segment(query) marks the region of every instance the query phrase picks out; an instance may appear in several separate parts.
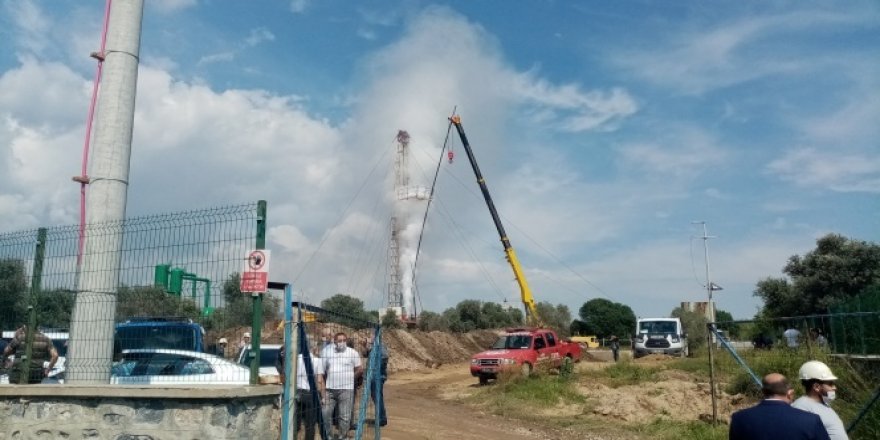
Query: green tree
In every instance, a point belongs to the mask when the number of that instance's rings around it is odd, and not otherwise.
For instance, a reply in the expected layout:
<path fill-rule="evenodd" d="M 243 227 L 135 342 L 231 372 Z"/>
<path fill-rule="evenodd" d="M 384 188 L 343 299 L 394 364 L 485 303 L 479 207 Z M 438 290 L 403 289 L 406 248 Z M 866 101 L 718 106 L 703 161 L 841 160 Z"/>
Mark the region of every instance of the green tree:
<path fill-rule="evenodd" d="M 75 292 L 68 290 L 53 290 L 51 291 L 42 291 L 37 293 L 34 298 L 34 305 L 36 312 L 38 326 L 46 328 L 69 328 L 71 316 L 75 299 Z"/>
<path fill-rule="evenodd" d="M 594 334 L 600 338 L 606 338 L 615 335 L 622 339 L 635 332 L 636 316 L 629 306 L 602 298 L 594 298 L 583 304 L 579 310 L 580 322 L 572 325 L 573 329 L 586 330 L 585 334 Z"/>
<path fill-rule="evenodd" d="M 449 331 L 449 326 L 445 319 L 438 313 L 427 311 L 423 311 L 418 319 L 418 328 L 423 331 Z"/>
<path fill-rule="evenodd" d="M 555 306 L 548 302 L 540 302 L 536 304 L 539 316 L 544 325 L 554 330 L 559 336 L 564 337 L 569 336 L 570 326 L 572 319 L 568 306 L 561 304 Z"/>
<path fill-rule="evenodd" d="M 0 329 L 5 330 L 11 330 L 24 322 L 26 307 L 28 282 L 26 277 L 25 266 L 23 260 L 9 259 L 2 259 L 0 262 Z"/>
<path fill-rule="evenodd" d="M 715 318 L 716 322 L 723 323 L 727 322 L 727 324 L 720 324 L 718 328 L 727 332 L 729 338 L 735 339 L 739 338 L 741 334 L 740 327 L 740 323 L 729 323 L 734 320 L 732 314 L 726 311 L 717 309 Z"/>
<path fill-rule="evenodd" d="M 525 317 L 523 311 L 519 308 L 511 307 L 506 308 L 506 313 L 508 314 L 511 325 L 516 326 L 524 324 Z"/>
<path fill-rule="evenodd" d="M 398 317 L 394 309 L 388 309 L 384 315 L 381 320 L 381 327 L 388 329 L 398 329 L 403 327 L 403 323 Z"/>
<path fill-rule="evenodd" d="M 688 337 L 688 350 L 692 353 L 697 349 L 705 346 L 707 337 L 708 331 L 706 326 L 708 322 L 703 314 L 695 312 L 684 310 L 677 306 L 670 314 L 671 317 L 680 319 Z"/>
<path fill-rule="evenodd" d="M 500 328 L 509 326 L 511 324 L 510 320 L 510 316 L 504 308 L 500 304 L 487 301 L 483 303 L 483 307 L 480 311 L 483 316 L 483 321 L 485 325 L 485 328 Z"/>
<path fill-rule="evenodd" d="M 330 322 L 334 322 L 356 329 L 366 328 L 370 323 L 375 321 L 371 319 L 371 315 L 364 309 L 363 301 L 354 297 L 340 293 L 324 300 L 320 303 L 320 307 L 330 312 L 329 316 L 319 318 L 324 318 Z"/>
<path fill-rule="evenodd" d="M 459 310 L 456 308 L 448 308 L 442 313 L 442 318 L 448 325 L 449 331 L 460 333 L 470 331 L 475 329 L 474 323 L 471 321 L 462 321 Z"/>
<path fill-rule="evenodd" d="M 183 317 L 197 320 L 201 312 L 191 299 L 167 294 L 163 289 L 151 286 L 145 287 L 121 287 L 117 293 L 117 301 L 116 320 L 121 321 L 135 317 Z"/>
<path fill-rule="evenodd" d="M 466 325 L 470 329 L 481 329 L 488 328 L 483 318 L 481 301 L 476 300 L 464 300 L 457 304 L 456 308 L 461 322 Z"/>
<path fill-rule="evenodd" d="M 795 255 L 790 257 L 783 271 L 788 278 L 767 278 L 758 282 L 754 294 L 764 300 L 764 307 L 761 314 L 765 317 L 797 316 L 826 313 L 829 307 L 839 302 L 853 297 L 873 287 L 880 285 L 880 245 L 870 242 L 853 240 L 837 234 L 829 234 L 817 240 L 816 248 L 803 256 Z"/>
<path fill-rule="evenodd" d="M 222 286 L 222 295 L 224 299 L 224 306 L 216 309 L 213 314 L 205 322 L 205 327 L 209 329 L 222 329 L 234 327 L 251 326 L 253 322 L 253 300 L 251 296 L 240 292 L 240 276 L 237 272 L 229 276 Z M 264 294 L 262 304 L 262 314 L 264 322 L 280 319 L 281 315 L 280 308 L 281 300 L 269 294 Z"/>

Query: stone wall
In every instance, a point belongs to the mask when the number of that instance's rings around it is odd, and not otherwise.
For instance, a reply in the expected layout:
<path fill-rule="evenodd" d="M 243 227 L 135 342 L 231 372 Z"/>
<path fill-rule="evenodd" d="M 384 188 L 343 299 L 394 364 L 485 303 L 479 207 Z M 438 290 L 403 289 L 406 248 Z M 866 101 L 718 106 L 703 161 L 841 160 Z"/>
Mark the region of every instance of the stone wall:
<path fill-rule="evenodd" d="M 38 386 L 0 386 L 0 440 L 13 439 L 105 439 L 109 440 L 196 439 L 261 439 L 274 440 L 279 438 L 279 416 L 274 404 L 279 386 L 243 387 L 220 390 L 165 388 L 163 394 L 160 390 L 126 389 L 122 387 L 89 387 L 98 392 L 88 393 L 81 388 L 76 392 L 65 386 Z M 49 396 L 49 387 L 62 392 Z M 10 392 L 14 387 L 18 392 Z"/>

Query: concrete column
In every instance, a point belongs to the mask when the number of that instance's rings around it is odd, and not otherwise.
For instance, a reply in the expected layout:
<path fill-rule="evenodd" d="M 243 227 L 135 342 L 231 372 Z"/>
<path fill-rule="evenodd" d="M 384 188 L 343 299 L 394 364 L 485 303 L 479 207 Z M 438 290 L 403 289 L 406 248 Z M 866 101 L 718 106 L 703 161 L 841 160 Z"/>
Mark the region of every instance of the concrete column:
<path fill-rule="evenodd" d="M 110 377 L 116 304 L 122 241 L 122 221 L 125 217 L 129 172 L 143 6 L 143 0 L 114 0 L 110 12 L 108 32 L 104 56 L 103 76 L 96 110 L 97 114 L 91 152 L 90 181 L 86 202 L 86 232 L 83 256 L 78 279 L 78 292 L 71 321 L 71 334 L 66 376 L 68 383 L 107 383 Z M 100 226 L 109 222 L 119 222 L 117 227 Z"/>

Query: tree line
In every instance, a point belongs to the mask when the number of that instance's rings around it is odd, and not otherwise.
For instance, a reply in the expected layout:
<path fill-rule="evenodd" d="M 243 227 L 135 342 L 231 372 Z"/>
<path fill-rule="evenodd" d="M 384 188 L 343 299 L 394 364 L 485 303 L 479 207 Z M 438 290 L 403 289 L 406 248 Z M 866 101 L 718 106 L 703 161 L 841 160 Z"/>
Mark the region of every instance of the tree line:
<path fill-rule="evenodd" d="M 880 299 L 880 247 L 876 243 L 851 239 L 837 234 L 829 234 L 816 240 L 816 248 L 803 255 L 792 255 L 783 268 L 784 277 L 768 277 L 757 282 L 754 294 L 763 301 L 763 306 L 755 318 L 760 320 L 828 313 L 834 307 L 863 295 L 875 295 Z M 252 318 L 252 302 L 250 297 L 239 292 L 239 274 L 232 274 L 224 282 L 220 291 L 225 304 L 206 317 L 193 301 L 185 297 L 170 295 L 157 287 L 121 287 L 117 293 L 117 321 L 137 316 L 181 316 L 199 320 L 208 330 L 250 325 Z M 30 294 L 25 262 L 15 259 L 0 259 L 0 329 L 11 329 L 24 322 L 28 305 L 34 305 L 40 325 L 44 327 L 66 327 L 69 323 L 74 301 L 74 291 L 62 289 L 46 289 Z M 567 305 L 541 302 L 537 305 L 542 321 L 562 335 L 594 335 L 604 339 L 613 335 L 624 339 L 634 334 L 636 318 L 630 306 L 601 298 L 587 300 L 580 308 L 574 320 Z M 521 309 L 489 301 L 465 300 L 439 313 L 425 310 L 419 317 L 418 328 L 424 331 L 464 332 L 481 329 L 492 329 L 524 325 L 524 316 Z M 357 328 L 377 322 L 391 328 L 403 326 L 393 313 L 380 317 L 377 311 L 367 311 L 360 299 L 344 294 L 338 294 L 321 301 L 321 307 L 331 312 L 329 320 Z M 705 339 L 705 318 L 698 314 L 674 308 L 669 316 L 682 318 L 691 340 Z M 263 303 L 264 320 L 280 319 L 280 301 L 268 294 Z M 742 325 L 725 326 L 731 337 L 752 337 L 742 333 Z M 732 321 L 734 317 L 722 310 L 717 310 L 716 321 Z"/>

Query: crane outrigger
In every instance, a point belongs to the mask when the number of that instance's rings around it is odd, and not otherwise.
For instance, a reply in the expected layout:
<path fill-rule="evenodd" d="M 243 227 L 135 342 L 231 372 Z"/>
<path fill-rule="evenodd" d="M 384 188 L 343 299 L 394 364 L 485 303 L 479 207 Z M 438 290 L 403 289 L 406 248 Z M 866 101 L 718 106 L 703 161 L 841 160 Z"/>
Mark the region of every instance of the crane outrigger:
<path fill-rule="evenodd" d="M 527 324 L 541 326 L 542 322 L 538 313 L 537 306 L 525 275 L 514 250 L 506 233 L 489 191 L 462 126 L 460 116 L 454 115 L 449 118 L 450 123 L 455 126 L 475 175 L 485 201 L 487 205 L 504 248 L 505 255 L 514 273 L 515 279 L 520 289 L 521 299 L 525 309 Z"/>

